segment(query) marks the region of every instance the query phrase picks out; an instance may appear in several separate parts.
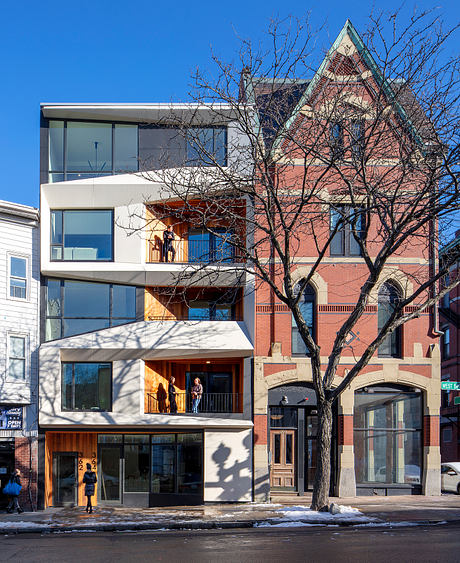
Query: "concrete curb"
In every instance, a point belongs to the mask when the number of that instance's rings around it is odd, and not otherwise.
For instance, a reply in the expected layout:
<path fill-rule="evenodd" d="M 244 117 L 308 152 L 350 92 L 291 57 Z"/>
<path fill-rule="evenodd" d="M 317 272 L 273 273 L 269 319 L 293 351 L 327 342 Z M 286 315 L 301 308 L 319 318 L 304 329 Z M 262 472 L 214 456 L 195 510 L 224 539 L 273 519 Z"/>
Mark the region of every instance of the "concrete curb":
<path fill-rule="evenodd" d="M 89 532 L 154 531 L 173 530 L 177 531 L 252 528 L 264 528 L 264 524 L 275 525 L 290 521 L 275 519 L 223 522 L 206 521 L 200 522 L 188 522 L 184 521 L 164 523 L 156 522 L 132 524 L 134 523 L 101 524 L 95 526 L 79 525 L 71 526 L 47 525 L 4 529 L 0 528 L 0 535 L 11 535 L 31 533 L 47 534 Z M 353 527 L 358 525 L 373 524 L 372 529 L 383 527 L 387 528 L 393 525 L 404 527 L 405 522 L 389 522 L 374 518 L 365 522 L 361 520 L 333 521 L 320 520 L 313 522 L 309 520 L 296 520 L 296 522 L 325 526 Z M 408 522 L 406 524 L 412 526 L 421 526 L 447 524 L 460 524 L 460 520 L 425 520 Z"/>

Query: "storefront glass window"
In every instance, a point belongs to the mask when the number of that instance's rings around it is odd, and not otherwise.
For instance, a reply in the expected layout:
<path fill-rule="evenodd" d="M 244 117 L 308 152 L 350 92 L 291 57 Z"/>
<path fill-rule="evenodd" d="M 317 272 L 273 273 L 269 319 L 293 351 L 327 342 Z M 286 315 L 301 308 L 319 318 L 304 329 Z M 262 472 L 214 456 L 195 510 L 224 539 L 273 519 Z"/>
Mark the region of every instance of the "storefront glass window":
<path fill-rule="evenodd" d="M 125 492 L 138 492 L 149 491 L 149 435 L 125 435 L 124 460 L 125 458 Z"/>
<path fill-rule="evenodd" d="M 373 386 L 355 393 L 354 430 L 355 470 L 357 483 L 415 484 L 420 484 L 422 452 L 421 442 L 422 420 L 422 406 L 421 393 Z"/>
<path fill-rule="evenodd" d="M 202 459 L 202 439 L 200 434 L 178 434 L 178 493 L 201 494 L 202 488 L 202 479 L 201 475 Z"/>

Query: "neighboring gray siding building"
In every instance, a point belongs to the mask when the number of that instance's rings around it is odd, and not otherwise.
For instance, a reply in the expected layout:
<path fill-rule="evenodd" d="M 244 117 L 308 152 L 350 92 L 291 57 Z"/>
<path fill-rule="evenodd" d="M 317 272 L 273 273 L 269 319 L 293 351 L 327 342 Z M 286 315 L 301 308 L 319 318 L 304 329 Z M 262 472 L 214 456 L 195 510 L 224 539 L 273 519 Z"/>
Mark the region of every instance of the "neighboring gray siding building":
<path fill-rule="evenodd" d="M 36 208 L 0 200 L 0 476 L 2 488 L 9 474 L 15 467 L 21 470 L 23 486 L 21 494 L 22 502 L 26 509 L 36 505 L 37 485 L 37 452 L 38 418 L 37 408 L 38 382 L 39 308 L 40 271 L 39 256 L 39 214 Z"/>

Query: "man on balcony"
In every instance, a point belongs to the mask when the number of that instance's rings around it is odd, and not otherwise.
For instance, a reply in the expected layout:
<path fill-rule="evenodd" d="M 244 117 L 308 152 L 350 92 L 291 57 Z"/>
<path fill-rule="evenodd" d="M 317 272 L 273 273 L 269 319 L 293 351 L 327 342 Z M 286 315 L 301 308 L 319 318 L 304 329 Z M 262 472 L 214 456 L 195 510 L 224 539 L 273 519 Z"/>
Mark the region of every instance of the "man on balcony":
<path fill-rule="evenodd" d="M 163 258 L 164 262 L 169 262 L 169 253 L 171 250 L 172 256 L 171 262 L 174 262 L 175 256 L 175 249 L 173 245 L 173 240 L 174 242 L 175 237 L 174 233 L 172 229 L 172 225 L 168 225 L 166 229 L 163 234 Z"/>

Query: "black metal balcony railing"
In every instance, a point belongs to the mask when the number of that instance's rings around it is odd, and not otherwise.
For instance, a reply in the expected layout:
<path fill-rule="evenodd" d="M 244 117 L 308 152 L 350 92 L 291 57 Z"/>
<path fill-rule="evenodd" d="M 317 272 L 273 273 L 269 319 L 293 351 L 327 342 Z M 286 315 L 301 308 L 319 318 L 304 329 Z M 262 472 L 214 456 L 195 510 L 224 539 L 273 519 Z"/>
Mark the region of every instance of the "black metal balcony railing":
<path fill-rule="evenodd" d="M 150 242 L 149 262 L 164 262 L 191 263 L 211 263 L 215 262 L 222 263 L 237 263 L 242 261 L 240 252 L 232 245 L 230 241 L 201 239 L 197 240 L 192 239 L 186 240 L 175 240 L 172 242 L 167 255 L 162 241 L 159 239 Z"/>
<path fill-rule="evenodd" d="M 198 412 L 205 413 L 233 413 L 242 412 L 242 403 L 241 394 L 237 393 L 203 393 L 201 400 L 198 406 Z M 164 392 L 147 392 L 147 414 L 160 413 L 170 413 L 170 406 L 167 394 Z M 192 397 L 190 393 L 180 392 L 176 394 L 177 413 L 192 413 Z"/>

